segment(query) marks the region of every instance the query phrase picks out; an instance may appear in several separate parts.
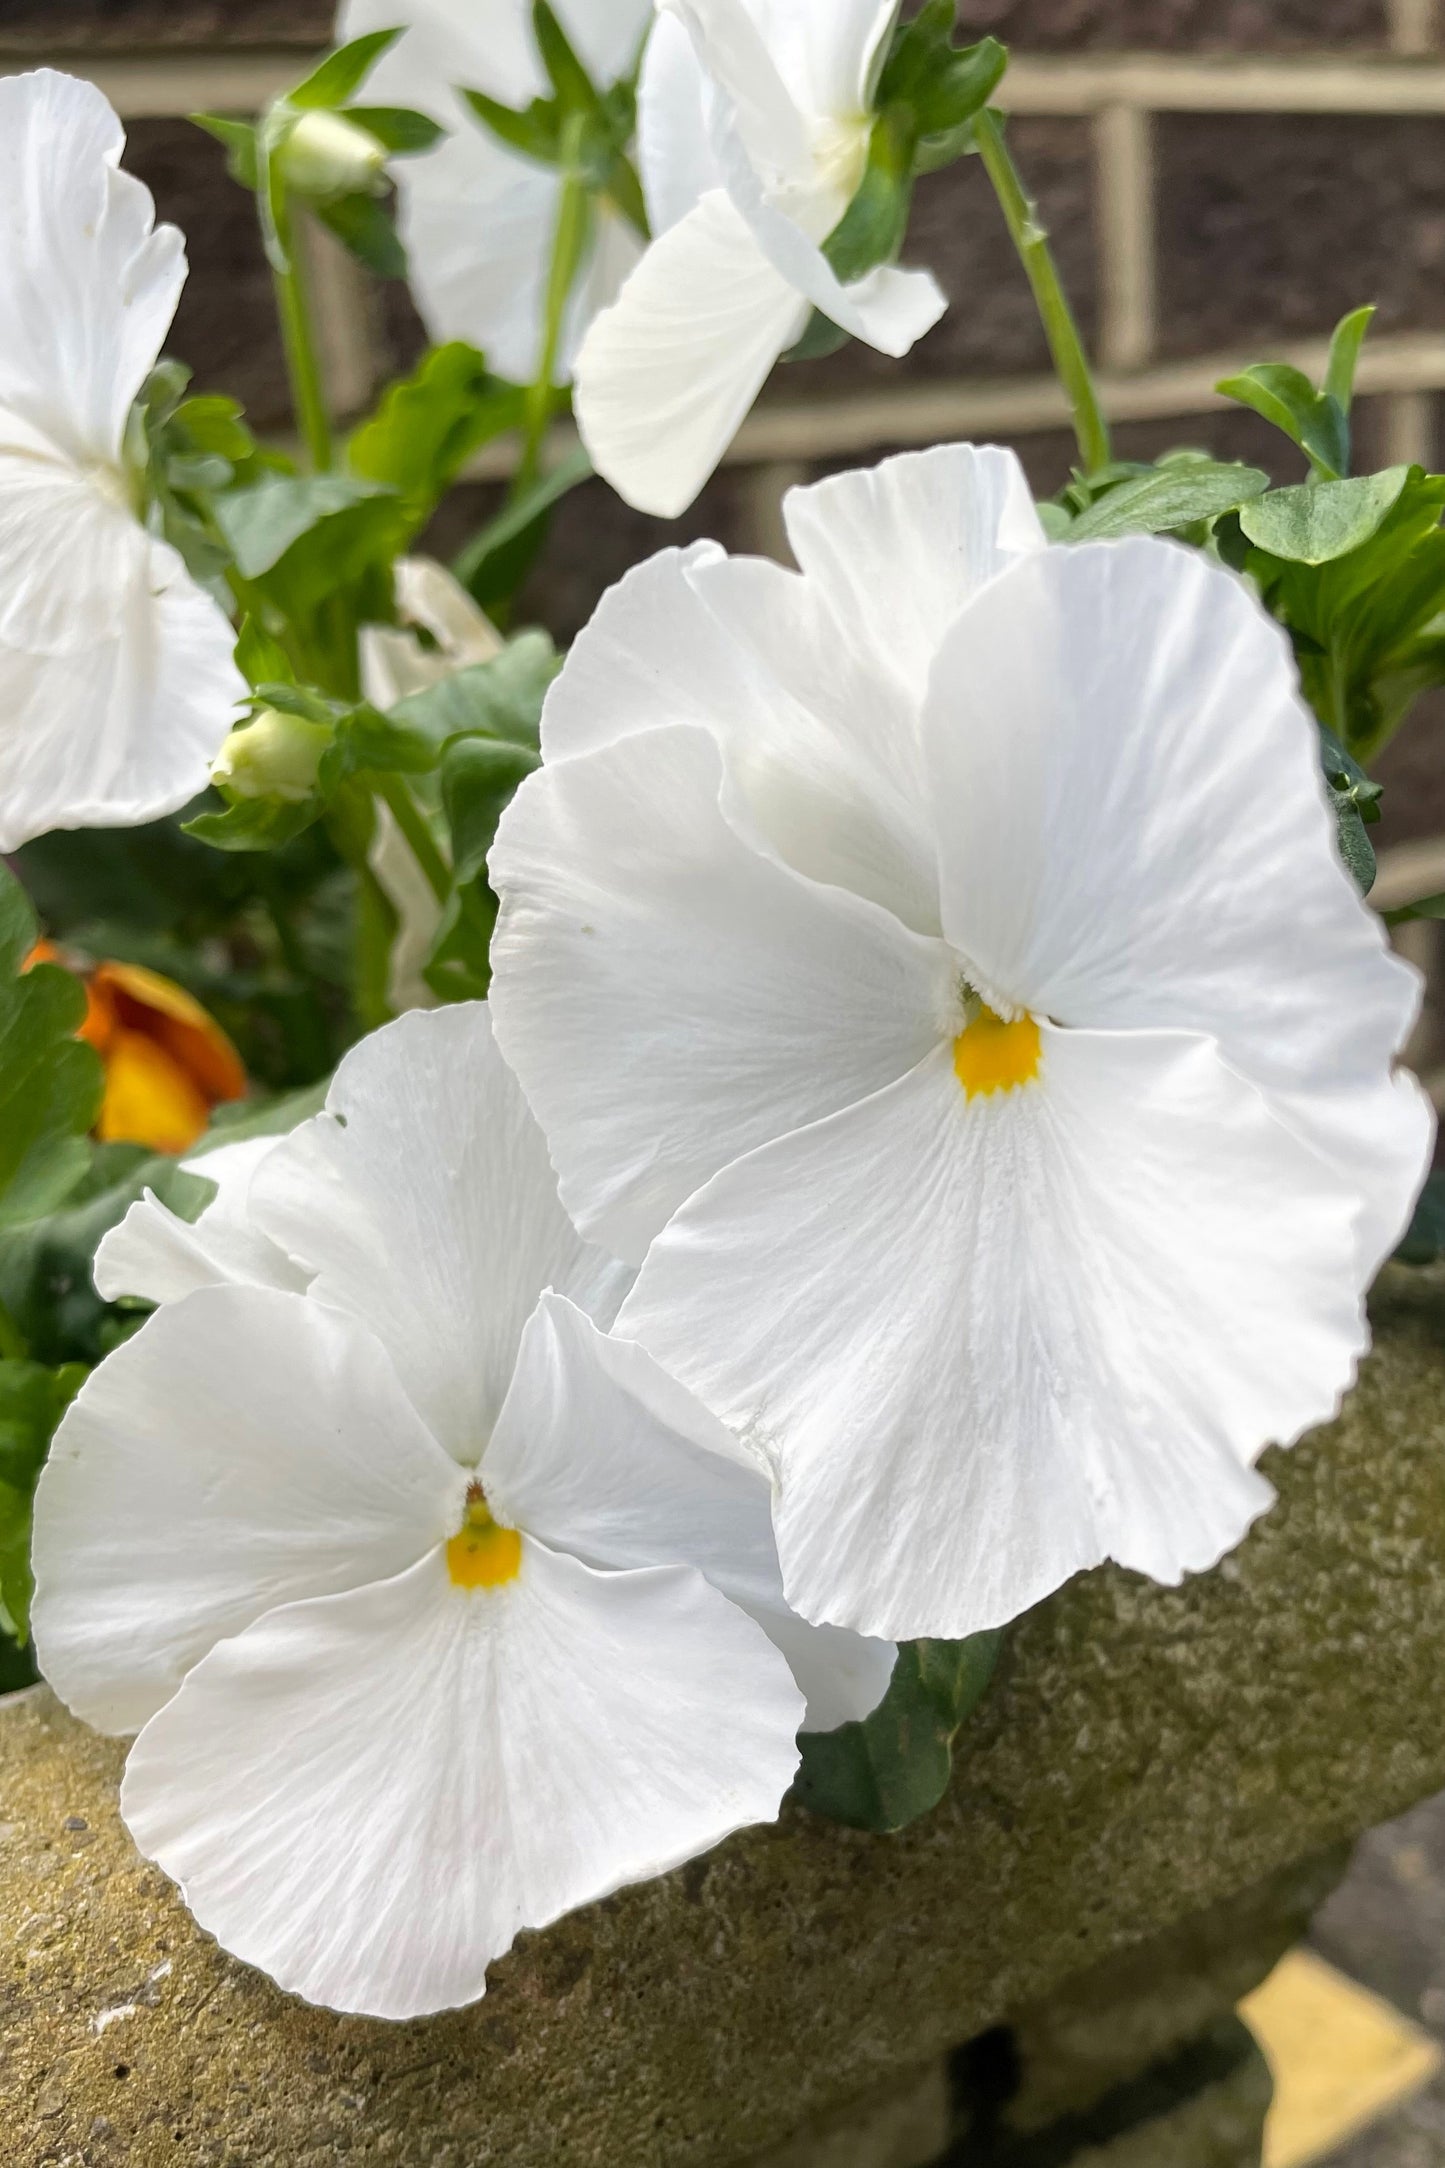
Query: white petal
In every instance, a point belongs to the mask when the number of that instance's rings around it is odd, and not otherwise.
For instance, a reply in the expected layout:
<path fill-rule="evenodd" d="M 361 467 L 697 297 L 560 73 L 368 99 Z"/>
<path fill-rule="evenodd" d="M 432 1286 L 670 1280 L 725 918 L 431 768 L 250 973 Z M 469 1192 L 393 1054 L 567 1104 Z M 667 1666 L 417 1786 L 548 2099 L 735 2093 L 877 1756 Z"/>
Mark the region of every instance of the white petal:
<path fill-rule="evenodd" d="M 744 0 L 659 0 L 659 7 L 676 15 L 688 30 L 712 91 L 719 93 L 748 160 L 776 186 L 806 190 L 813 184 L 814 158 L 804 118 L 792 89 L 785 83 L 764 25 L 756 20 Z"/>
<path fill-rule="evenodd" d="M 894 456 L 870 469 L 844 472 L 787 494 L 782 509 L 789 541 L 802 572 L 825 606 L 859 674 L 892 681 L 915 726 L 939 644 L 965 604 L 1010 564 L 1045 547 L 1045 538 L 1024 472 L 1012 451 L 961 444 Z"/>
<path fill-rule="evenodd" d="M 1368 1262 L 1377 1263 L 1404 1227 L 1429 1157 L 1429 1127 L 1416 1094 L 1391 1086 L 1390 1067 L 1417 1013 L 1418 979 L 1395 957 L 1340 862 L 1319 768 L 1317 729 L 1301 699 L 1286 637 L 1233 575 L 1174 545 L 1146 539 L 1043 552 L 1010 569 L 968 605 L 939 652 L 924 727 L 935 803 L 949 810 L 938 826 L 945 928 L 983 985 L 1008 1001 L 1075 1026 L 1197 1029 L 1217 1036 L 1229 1061 L 1274 1095 L 1294 1126 L 1356 1183 L 1371 1212 L 1361 1231 Z"/>
<path fill-rule="evenodd" d="M 823 588 L 763 559 L 728 559 L 714 543 L 669 551 L 635 568 L 607 593 L 572 649 L 543 709 L 542 747 L 549 762 L 596 749 L 631 733 L 688 721 L 705 725 L 717 739 L 751 833 L 796 870 L 879 902 L 918 932 L 939 932 L 932 803 L 925 787 L 917 729 L 917 703 L 874 655 L 865 658 L 830 609 Z"/>
<path fill-rule="evenodd" d="M 636 509 L 673 518 L 687 508 L 717 466 L 776 360 L 801 335 L 809 307 L 767 260 L 726 194 L 714 190 L 650 245 L 614 304 L 595 319 L 576 359 L 575 408 L 579 430 L 598 472 Z"/>
<path fill-rule="evenodd" d="M 388 1005 L 397 1013 L 437 1006 L 439 999 L 423 975 L 442 922 L 443 907 L 391 809 L 378 798 L 371 841 L 367 853 L 368 866 L 398 919 L 389 957 L 386 990 Z"/>
<path fill-rule="evenodd" d="M 74 654 L 120 637 L 130 597 L 149 572 L 150 542 L 139 522 L 95 473 L 83 473 L 46 441 L 0 422 L 8 441 L 0 444 L 0 647 L 17 647 L 34 657 Z"/>
<path fill-rule="evenodd" d="M 914 934 L 881 909 L 840 889 L 818 886 L 751 848 L 724 814 L 722 762 L 714 739 L 697 728 L 649 731 L 529 776 L 503 818 L 489 866 L 502 906 L 493 947 L 493 1007 L 499 1041 L 539 1116 L 560 1172 L 562 1198 L 581 1228 L 635 1262 L 680 1202 L 720 1166 L 753 1146 L 865 1095 L 906 1072 L 938 1038 L 954 994 L 953 963 L 943 945 Z"/>
<path fill-rule="evenodd" d="M 184 242 L 174 226 L 154 229 L 154 201 L 140 180 L 118 169 L 125 135 L 103 93 L 87 82 L 42 69 L 0 80 L 0 318 L 6 329 L 0 349 L 0 409 L 44 433 L 63 455 L 80 464 L 118 460 L 128 410 L 165 341 L 185 277 Z"/>
<path fill-rule="evenodd" d="M 888 35 L 899 12 L 899 0 L 833 0 L 824 8 L 807 0 L 773 0 L 771 36 L 774 45 L 784 56 L 780 63 L 786 80 L 795 83 L 799 103 L 812 114 L 849 121 L 872 109 L 877 74 L 887 50 Z"/>
<path fill-rule="evenodd" d="M 247 1288 L 209 1288 L 161 1309 L 92 1374 L 60 1426 L 36 1497 L 34 1632 L 45 1677 L 79 1717 L 105 1731 L 129 1732 L 147 1721 L 206 1650 L 280 1603 L 361 1585 L 401 1570 L 457 1529 L 466 1479 L 429 1435 L 406 1399 L 385 1352 L 357 1322 L 300 1296 Z"/>
<path fill-rule="evenodd" d="M 438 1553 L 389 1583 L 278 1611 L 210 1654 L 134 1746 L 122 1790 L 122 1812 L 139 1846 L 181 1884 L 190 1909 L 223 1946 L 314 2003 L 391 2018 L 418 2016 L 480 1998 L 489 1966 L 523 1931 L 685 1862 L 742 1826 L 773 1819 L 798 1762 L 793 1740 L 802 1707 L 785 1665 L 755 1626 L 695 1575 L 680 1570 L 604 1576 L 526 1540 L 518 1579 L 497 1590 L 454 1588 Z"/>
<path fill-rule="evenodd" d="M 132 826 L 177 810 L 205 786 L 211 762 L 232 725 L 245 686 L 232 661 L 233 631 L 218 605 L 191 580 L 175 551 L 151 538 L 138 553 L 116 552 L 115 631 L 98 618 L 88 645 L 78 617 L 67 652 L 36 653 L 0 641 L 0 852 L 54 828 Z M 112 539 L 117 529 L 113 516 L 98 498 L 95 517 Z M 52 603 L 41 620 L 43 634 L 54 629 L 56 609 Z"/>
<path fill-rule="evenodd" d="M 1045 1028 L 1042 1074 L 1032 1086 L 970 1101 L 957 1083 L 947 1045 L 890 1090 L 732 1165 L 678 1215 L 656 1244 L 619 1320 L 734 1430 L 774 1458 L 779 1488 L 776 1521 L 788 1597 L 801 1612 L 881 1635 L 958 1637 L 1008 1621 L 1078 1570 L 1110 1557 L 1166 1580 L 1211 1565 L 1272 1496 L 1249 1464 L 1267 1442 L 1286 1443 L 1335 1411 L 1365 1342 L 1351 1196 L 1205 1041 L 1181 1035 L 1068 1033 Z"/>
<path fill-rule="evenodd" d="M 253 1174 L 279 1140 L 263 1136 L 224 1146 L 184 1163 L 185 1170 L 217 1183 L 217 1193 L 192 1224 L 182 1219 L 148 1191 L 102 1239 L 95 1256 L 93 1275 L 97 1290 L 107 1302 L 133 1297 L 155 1304 L 176 1301 L 204 1286 L 247 1285 L 302 1292 L 308 1279 L 250 1219 L 249 1200 Z"/>
<path fill-rule="evenodd" d="M 618 1267 L 582 1241 L 562 1209 L 542 1136 L 494 1043 L 486 1003 L 472 1003 L 404 1017 L 360 1043 L 340 1065 L 323 1113 L 276 1149 L 258 1173 L 251 1198 L 255 1219 L 310 1273 L 313 1297 L 360 1316 L 387 1349 L 410 1396 L 438 1438 L 459 1460 L 475 1463 L 487 1443 L 511 1378 L 522 1330 L 543 1288 L 552 1284 L 590 1308 L 617 1299 Z"/>
<path fill-rule="evenodd" d="M 548 1293 L 527 1328 L 510 1393 L 482 1467 L 489 1501 L 500 1518 L 604 1571 L 676 1564 L 690 1566 L 757 1620 L 786 1656 L 808 1701 L 805 1729 L 826 1729 L 870 1713 L 886 1690 L 897 1651 L 893 1645 L 810 1625 L 788 1612 L 771 1522 L 771 1485 L 768 1471 L 637 1345 L 610 1339 L 564 1298 Z"/>
<path fill-rule="evenodd" d="M 638 86 L 638 161 L 652 235 L 658 236 L 682 219 L 705 194 L 724 185 L 721 170 L 713 152 L 706 120 L 706 78 L 689 33 L 679 18 L 662 12 L 648 40 Z"/>

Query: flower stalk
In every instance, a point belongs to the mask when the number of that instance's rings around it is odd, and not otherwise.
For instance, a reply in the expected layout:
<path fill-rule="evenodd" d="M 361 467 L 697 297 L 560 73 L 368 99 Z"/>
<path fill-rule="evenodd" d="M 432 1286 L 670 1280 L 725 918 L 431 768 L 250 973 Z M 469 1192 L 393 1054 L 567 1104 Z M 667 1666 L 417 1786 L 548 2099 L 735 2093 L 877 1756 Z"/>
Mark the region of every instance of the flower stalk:
<path fill-rule="evenodd" d="M 272 256 L 272 272 L 286 363 L 296 421 L 311 464 L 317 472 L 329 471 L 333 463 L 332 430 L 314 333 L 312 308 L 306 267 L 297 243 L 295 223 L 282 179 L 273 174 L 271 209 L 277 247 Z"/>

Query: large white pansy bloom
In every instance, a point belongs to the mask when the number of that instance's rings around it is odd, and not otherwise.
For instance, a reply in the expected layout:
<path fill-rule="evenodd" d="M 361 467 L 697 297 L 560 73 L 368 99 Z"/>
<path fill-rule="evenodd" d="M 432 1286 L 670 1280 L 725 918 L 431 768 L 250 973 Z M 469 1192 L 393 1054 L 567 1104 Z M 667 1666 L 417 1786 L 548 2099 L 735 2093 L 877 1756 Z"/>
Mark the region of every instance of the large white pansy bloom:
<path fill-rule="evenodd" d="M 846 288 L 833 273 L 820 246 L 838 226 L 864 174 L 876 80 L 900 0 L 659 0 L 661 15 L 644 57 L 639 114 L 640 164 L 654 240 L 615 304 L 594 322 L 578 359 L 575 404 L 579 426 L 596 468 L 631 505 L 665 517 L 683 512 L 715 468 L 777 359 L 801 337 L 816 307 L 849 334 L 892 356 L 901 356 L 942 317 L 947 302 L 932 275 L 883 265 Z"/>
<path fill-rule="evenodd" d="M 183 1171 L 214 1183 L 216 1192 L 193 1222 L 184 1220 L 147 1189 L 99 1243 L 92 1273 L 98 1293 L 108 1302 L 130 1298 L 154 1304 L 177 1301 L 203 1287 L 235 1284 L 303 1291 L 310 1278 L 250 1215 L 250 1198 L 256 1172 L 282 1139 L 268 1135 L 220 1146 L 182 1162 Z"/>
<path fill-rule="evenodd" d="M 366 99 L 422 110 L 450 132 L 431 152 L 400 162 L 395 174 L 412 291 L 433 340 L 466 340 L 482 349 L 496 371 L 516 381 L 532 382 L 541 362 L 547 283 L 562 186 L 556 169 L 513 153 L 480 122 L 459 92 L 472 87 L 516 108 L 550 92 L 533 40 L 527 0 L 344 0 L 336 31 L 341 41 L 404 24 L 405 34 L 367 77 Z M 634 67 L 652 10 L 650 0 L 556 0 L 556 14 L 595 82 L 605 89 Z M 606 205 L 599 206 L 593 247 L 572 295 L 557 365 L 560 378 L 569 379 L 578 343 L 596 311 L 613 299 L 641 253 L 642 241 L 628 221 Z"/>
<path fill-rule="evenodd" d="M 307 1277 L 310 1291 L 218 1283 L 165 1303 L 88 1381 L 60 1429 L 37 1496 L 35 1633 L 44 1673 L 78 1715 L 108 1731 L 133 1732 L 121 1809 L 140 1847 L 180 1883 L 197 1918 L 224 1946 L 314 2002 L 385 2016 L 411 2016 L 473 2000 L 516 1933 L 693 1856 L 741 1825 L 772 1818 L 794 1771 L 804 1705 L 789 1660 L 827 1721 L 865 1712 L 883 1692 L 892 1651 L 807 1627 L 784 1611 L 765 1477 L 722 1431 L 717 1451 L 695 1442 L 701 1418 L 640 1348 L 607 1340 L 581 1305 L 607 1301 L 617 1268 L 580 1239 L 560 1208 L 541 1137 L 492 1042 L 485 1006 L 405 1017 L 347 1057 L 325 1113 L 253 1166 L 245 1210 Z"/>
<path fill-rule="evenodd" d="M 201 790 L 245 688 L 231 658 L 234 635 L 221 608 L 189 577 L 178 554 L 135 517 L 123 455 L 128 413 L 166 338 L 186 274 L 182 237 L 173 226 L 155 227 L 151 193 L 118 165 L 125 141 L 119 120 L 95 86 L 47 70 L 0 79 L 0 846 L 6 852 L 48 829 L 132 825 L 176 809 Z"/>
<path fill-rule="evenodd" d="M 545 762 L 504 817 L 490 866 L 502 903 L 492 996 L 498 1037 L 544 1125 L 568 1205 L 585 1232 L 646 1265 L 618 1320 L 776 1468 L 778 1535 L 789 1599 L 804 1613 L 880 1634 L 957 1636 L 1007 1620 L 1078 1570 L 1110 1557 L 1168 1582 L 1216 1560 L 1272 1498 L 1253 1461 L 1334 1412 L 1367 1340 L 1361 1294 L 1405 1223 L 1429 1156 L 1431 1116 L 1417 1085 L 1391 1067 L 1416 1012 L 1417 986 L 1342 871 L 1288 644 L 1240 581 L 1198 555 L 1158 540 L 1046 548 L 1013 458 L 965 447 L 909 456 L 793 494 L 786 516 L 801 575 L 705 547 L 655 558 L 606 597 L 553 690 L 544 719 Z"/>

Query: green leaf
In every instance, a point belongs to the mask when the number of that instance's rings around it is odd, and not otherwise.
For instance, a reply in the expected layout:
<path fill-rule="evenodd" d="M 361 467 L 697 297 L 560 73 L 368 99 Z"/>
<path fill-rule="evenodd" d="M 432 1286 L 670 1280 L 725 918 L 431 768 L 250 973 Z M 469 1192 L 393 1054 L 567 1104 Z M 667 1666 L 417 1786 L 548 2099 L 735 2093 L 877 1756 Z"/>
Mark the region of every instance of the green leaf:
<path fill-rule="evenodd" d="M 1329 360 L 1323 388 L 1327 396 L 1332 397 L 1347 418 L 1351 413 L 1358 362 L 1365 338 L 1377 310 L 1372 304 L 1349 313 L 1337 327 L 1332 337 Z"/>
<path fill-rule="evenodd" d="M 823 253 L 838 279 L 848 286 L 879 265 L 893 262 L 903 245 L 911 206 L 913 158 L 918 134 L 909 108 L 896 103 L 879 114 L 872 128 L 863 179 L 841 222 L 824 243 Z"/>
<path fill-rule="evenodd" d="M 1337 822 L 1339 849 L 1345 864 L 1362 894 L 1368 894 L 1374 883 L 1377 867 L 1375 852 L 1366 832 L 1366 824 L 1378 822 L 1382 787 L 1373 782 L 1332 731 L 1321 722 L 1320 728 L 1322 766 Z"/>
<path fill-rule="evenodd" d="M 535 100 L 526 109 L 514 109 L 477 90 L 463 87 L 461 94 L 476 119 L 505 145 L 524 157 L 545 165 L 555 165 L 560 155 L 562 136 L 561 117 L 553 100 Z"/>
<path fill-rule="evenodd" d="M 554 506 L 570 491 L 591 477 L 594 468 L 584 446 L 580 446 L 497 516 L 461 553 L 453 568 L 456 577 L 484 607 L 514 593 L 545 532 L 545 523 Z"/>
<path fill-rule="evenodd" d="M 1416 1206 L 1411 1225 L 1395 1254 L 1395 1261 L 1406 1265 L 1420 1267 L 1437 1263 L 1445 1254 L 1445 1174 L 1435 1172 L 1427 1178 Z"/>
<path fill-rule="evenodd" d="M 254 192 L 259 180 L 259 153 L 256 127 L 252 123 L 225 116 L 196 112 L 190 116 L 192 123 L 222 144 L 227 151 L 227 168 L 230 176 L 243 187 Z"/>
<path fill-rule="evenodd" d="M 273 570 L 296 544 L 326 522 L 351 513 L 384 492 L 383 485 L 338 473 L 304 476 L 268 476 L 260 482 L 221 501 L 216 512 L 243 578 L 254 580 Z"/>
<path fill-rule="evenodd" d="M 36 939 L 36 920 L 24 892 L 10 874 L 0 866 L 0 1227 L 36 1217 L 56 1208 L 84 1177 L 92 1152 L 86 1137 L 99 1112 L 104 1080 L 99 1056 L 74 1036 L 85 1016 L 86 996 L 79 980 L 54 964 L 41 964 L 26 972 L 21 968 Z"/>
<path fill-rule="evenodd" d="M 540 716 L 547 691 L 563 663 L 547 634 L 534 630 L 518 635 L 494 659 L 457 671 L 397 704 L 392 718 L 427 736 L 438 747 L 460 737 L 482 736 L 536 751 L 540 741 Z"/>
<path fill-rule="evenodd" d="M 267 852 L 277 850 L 310 828 L 324 810 L 324 801 L 320 795 L 300 801 L 269 799 L 241 799 L 221 811 L 205 813 L 184 824 L 184 833 L 219 850 L 230 852 Z"/>
<path fill-rule="evenodd" d="M 312 204 L 313 213 L 373 275 L 389 280 L 405 280 L 408 269 L 406 254 L 387 206 L 374 195 L 353 193 Z"/>
<path fill-rule="evenodd" d="M 216 501 L 216 518 L 235 556 L 238 570 L 288 617 L 293 627 L 310 632 L 321 612 L 333 613 L 345 590 L 371 585 L 356 595 L 358 617 L 382 615 L 389 592 L 391 563 L 410 537 L 411 525 L 398 493 L 361 476 L 331 473 L 311 476 L 273 475 Z M 314 663 L 309 673 L 330 683 L 326 669 Z"/>
<path fill-rule="evenodd" d="M 1373 538 L 1399 500 L 1413 469 L 1404 464 L 1367 477 L 1309 484 L 1273 491 L 1241 510 L 1240 523 L 1246 535 L 1256 546 L 1285 561 L 1318 566 L 1349 554 Z"/>
<path fill-rule="evenodd" d="M 1068 529 L 1068 539 L 1076 541 L 1109 538 L 1131 534 L 1162 534 L 1222 516 L 1266 492 L 1270 478 L 1262 471 L 1242 464 L 1182 461 L 1163 465 L 1112 488 L 1083 510 Z"/>
<path fill-rule="evenodd" d="M 577 55 L 548 0 L 533 0 L 532 27 L 538 51 L 563 113 L 597 114 L 600 103 L 598 93 L 585 66 Z"/>
<path fill-rule="evenodd" d="M 485 882 L 478 880 L 453 892 L 422 975 L 429 988 L 444 1002 L 484 999 L 490 987 L 489 949 L 497 914 L 497 902 Z"/>
<path fill-rule="evenodd" d="M 23 1494 L 31 1491 L 42 1467 L 54 1429 L 86 1376 L 86 1365 L 72 1364 L 54 1367 L 23 1360 L 0 1361 L 0 1481 Z"/>
<path fill-rule="evenodd" d="M 288 94 L 287 103 L 298 110 L 317 109 L 338 109 L 348 104 L 376 63 L 402 34 L 403 26 L 378 30 L 350 42 L 329 54 L 316 69 Z"/>
<path fill-rule="evenodd" d="M 479 447 L 504 431 L 521 426 L 525 413 L 526 392 L 493 376 L 480 352 L 461 341 L 429 349 L 411 376 L 391 384 L 372 415 L 355 430 L 348 445 L 347 459 L 354 474 L 394 489 L 405 502 L 409 519 L 419 527 Z"/>
<path fill-rule="evenodd" d="M 540 765 L 540 756 L 524 746 L 489 738 L 470 737 L 457 740 L 448 750 L 441 771 L 442 800 L 451 836 L 453 866 L 459 887 L 485 875 L 487 857 L 502 813 L 522 781 Z"/>
<path fill-rule="evenodd" d="M 1347 472 L 1349 461 L 1349 426 L 1340 402 L 1328 393 L 1318 393 L 1301 371 L 1285 364 L 1260 364 L 1217 384 L 1218 392 L 1257 411 L 1305 451 L 1316 471 L 1326 479 L 1337 479 Z"/>
<path fill-rule="evenodd" d="M 424 152 L 435 146 L 448 133 L 443 126 L 427 115 L 410 109 L 386 106 L 349 106 L 344 117 L 367 130 L 390 154 L 405 156 Z"/>
<path fill-rule="evenodd" d="M 1396 907 L 1382 913 L 1385 923 L 1392 926 L 1421 921 L 1437 921 L 1445 919 L 1445 891 L 1418 899 L 1408 904 Z"/>
<path fill-rule="evenodd" d="M 828 1733 L 802 1735 L 799 1742 L 802 1760 L 793 1795 L 815 1812 L 857 1828 L 883 1833 L 899 1830 L 935 1808 L 949 1786 L 955 1738 L 993 1679 L 1003 1636 L 994 1631 L 959 1642 L 927 1640 L 902 1644 L 888 1693 L 870 1717 Z"/>
<path fill-rule="evenodd" d="M 265 685 L 284 685 L 295 680 L 284 648 L 251 616 L 247 616 L 241 624 L 235 648 L 236 665 L 253 689 Z"/>

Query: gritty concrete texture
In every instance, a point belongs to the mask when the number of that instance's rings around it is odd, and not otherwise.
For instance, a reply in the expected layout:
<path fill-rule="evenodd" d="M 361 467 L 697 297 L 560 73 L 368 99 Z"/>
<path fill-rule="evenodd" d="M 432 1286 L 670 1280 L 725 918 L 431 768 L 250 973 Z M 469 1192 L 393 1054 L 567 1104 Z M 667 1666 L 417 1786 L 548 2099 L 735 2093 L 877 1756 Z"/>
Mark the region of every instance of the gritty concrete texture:
<path fill-rule="evenodd" d="M 937 2056 L 930 2064 L 847 2106 L 767 2154 L 750 2158 L 745 2168 L 935 2168 L 952 2137 L 953 2103 L 947 2060 Z"/>
<path fill-rule="evenodd" d="M 0 2115 L 8 2168 L 332 2168 L 337 2161 L 395 2168 L 728 2168 L 1042 1998 L 1086 1968 L 1405 1808 L 1445 1784 L 1445 1573 L 1445 1289 L 1396 1274 L 1378 1304 L 1378 1348 L 1341 1423 L 1268 1464 L 1282 1501 L 1235 1557 L 1176 1592 L 1109 1570 L 1071 1585 L 1013 1632 L 996 1686 L 971 1725 L 953 1790 L 935 1814 L 899 1838 L 875 1839 L 793 1813 L 657 1884 L 624 1893 L 518 1945 L 475 2010 L 401 2028 L 335 2017 L 294 2003 L 219 1952 L 189 1921 L 161 1873 L 138 1860 L 115 1816 L 119 1748 L 84 1733 L 41 1690 L 0 1705 Z"/>

